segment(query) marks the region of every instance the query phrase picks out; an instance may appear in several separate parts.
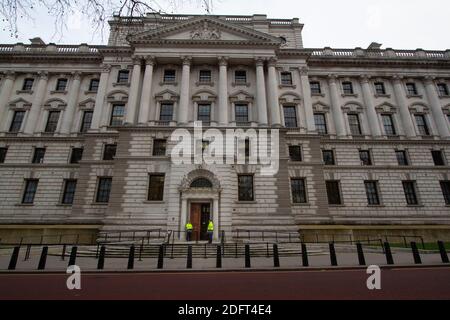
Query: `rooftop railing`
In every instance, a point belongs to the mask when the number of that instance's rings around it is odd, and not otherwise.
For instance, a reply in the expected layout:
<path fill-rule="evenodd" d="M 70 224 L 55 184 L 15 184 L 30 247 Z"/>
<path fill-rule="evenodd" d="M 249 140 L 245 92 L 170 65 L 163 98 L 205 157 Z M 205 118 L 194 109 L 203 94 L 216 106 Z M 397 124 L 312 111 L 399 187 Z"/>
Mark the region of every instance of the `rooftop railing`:
<path fill-rule="evenodd" d="M 450 59 L 450 50 L 442 51 L 430 51 L 421 49 L 411 50 L 395 50 L 390 48 L 384 49 L 364 49 L 360 48 L 350 49 L 335 49 L 327 47 L 322 49 L 314 48 L 304 50 L 310 53 L 312 57 L 344 57 L 342 58 L 349 57 L 376 58 L 390 58 L 413 59 Z"/>

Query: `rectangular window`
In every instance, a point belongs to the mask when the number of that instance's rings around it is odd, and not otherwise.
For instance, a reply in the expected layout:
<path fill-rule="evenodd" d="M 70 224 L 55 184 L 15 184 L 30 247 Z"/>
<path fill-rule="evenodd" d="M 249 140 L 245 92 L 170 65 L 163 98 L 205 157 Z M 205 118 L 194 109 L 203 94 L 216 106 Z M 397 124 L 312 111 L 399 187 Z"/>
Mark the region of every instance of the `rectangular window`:
<path fill-rule="evenodd" d="M 247 82 L 247 74 L 245 70 L 236 70 L 235 73 L 235 83 L 238 84 L 246 84 Z"/>
<path fill-rule="evenodd" d="M 380 205 L 380 201 L 378 191 L 378 185 L 377 181 L 366 181 L 364 182 L 366 191 L 367 199 L 369 205 Z"/>
<path fill-rule="evenodd" d="M 289 72 L 282 72 L 281 75 L 281 84 L 284 85 L 292 85 L 292 74 Z"/>
<path fill-rule="evenodd" d="M 443 195 L 446 205 L 450 205 L 450 181 L 440 181 L 440 183 Z"/>
<path fill-rule="evenodd" d="M 437 84 L 439 95 L 440 96 L 447 96 L 449 95 L 449 91 L 447 86 L 448 85 L 444 83 L 441 83 Z"/>
<path fill-rule="evenodd" d="M 129 70 L 119 70 L 117 79 L 117 83 L 128 83 L 129 75 Z"/>
<path fill-rule="evenodd" d="M 25 116 L 25 111 L 15 111 L 13 117 L 10 128 L 9 132 L 14 133 L 15 133 L 19 132 L 22 126 L 22 123 Z"/>
<path fill-rule="evenodd" d="M 369 150 L 360 150 L 359 153 L 360 158 L 361 162 L 361 164 L 365 166 L 369 166 L 372 165 L 371 157 L 370 152 Z"/>
<path fill-rule="evenodd" d="M 333 150 L 322 150 L 322 155 L 324 164 L 327 165 L 335 165 L 335 161 L 334 154 Z"/>
<path fill-rule="evenodd" d="M 425 117 L 425 115 L 421 114 L 415 114 L 414 116 L 416 120 L 417 127 L 420 134 L 420 135 L 425 136 L 429 136 L 430 134 L 427 123 Z"/>
<path fill-rule="evenodd" d="M 435 166 L 444 166 L 445 164 L 444 156 L 442 151 L 440 150 L 432 150 L 431 152 L 433 160 Z"/>
<path fill-rule="evenodd" d="M 296 128 L 297 126 L 297 119 L 296 110 L 295 106 L 283 106 L 284 116 L 285 126 L 289 128 Z"/>
<path fill-rule="evenodd" d="M 211 105 L 209 104 L 199 104 L 198 107 L 198 111 L 197 120 L 200 121 L 204 122 L 205 124 L 209 124 L 211 119 Z"/>
<path fill-rule="evenodd" d="M 112 126 L 119 126 L 123 124 L 124 115 L 125 111 L 125 105 L 123 104 L 115 104 L 114 106 L 113 104 L 112 110 L 110 124 Z"/>
<path fill-rule="evenodd" d="M 238 125 L 241 124 L 247 124 L 249 119 L 248 118 L 248 105 L 246 104 L 235 104 L 235 120 Z"/>
<path fill-rule="evenodd" d="M 165 70 L 164 71 L 163 82 L 166 83 L 172 83 L 176 81 L 176 74 L 175 70 L 171 69 L 167 69 Z"/>
<path fill-rule="evenodd" d="M 4 147 L 1 147 L 0 150 L 0 163 L 4 163 L 5 161 L 6 156 L 7 154 L 8 148 Z"/>
<path fill-rule="evenodd" d="M 238 200 L 241 201 L 253 201 L 254 197 L 253 186 L 253 175 L 238 175 Z"/>
<path fill-rule="evenodd" d="M 331 180 L 330 181 L 326 181 L 326 187 L 328 200 L 328 204 L 333 205 L 341 205 L 342 203 L 340 192 L 339 181 Z"/>
<path fill-rule="evenodd" d="M 117 144 L 105 144 L 104 148 L 103 159 L 104 160 L 114 160 L 115 154 L 116 156 Z"/>
<path fill-rule="evenodd" d="M 32 162 L 34 164 L 38 164 L 43 163 L 46 149 L 44 148 L 35 148 L 33 157 Z"/>
<path fill-rule="evenodd" d="M 37 179 L 26 179 L 25 182 L 25 188 L 22 200 L 23 205 L 24 204 L 33 204 L 38 185 L 39 180 Z"/>
<path fill-rule="evenodd" d="M 407 93 L 409 95 L 418 95 L 418 93 L 417 88 L 415 83 L 406 83 Z"/>
<path fill-rule="evenodd" d="M 354 94 L 354 92 L 352 82 L 343 82 L 342 85 L 343 89 L 343 93 L 346 94 Z"/>
<path fill-rule="evenodd" d="M 209 70 L 200 70 L 199 73 L 199 82 L 202 83 L 210 83 L 212 80 L 211 71 Z"/>
<path fill-rule="evenodd" d="M 385 134 L 389 136 L 395 136 L 396 134 L 396 132 L 392 117 L 392 115 L 390 114 L 383 114 L 381 115 L 384 128 Z"/>
<path fill-rule="evenodd" d="M 99 85 L 100 81 L 99 79 L 91 79 L 90 82 L 89 87 L 89 91 L 93 92 L 97 92 L 98 90 Z"/>
<path fill-rule="evenodd" d="M 62 204 L 70 205 L 73 204 L 74 197 L 76 189 L 77 181 L 78 180 L 71 179 L 67 179 L 66 181 L 65 179 L 64 186 L 63 195 L 61 200 Z"/>
<path fill-rule="evenodd" d="M 173 120 L 173 104 L 171 103 L 161 103 L 160 114 L 160 121 L 166 121 L 168 122 Z"/>
<path fill-rule="evenodd" d="M 409 164 L 408 158 L 407 156 L 407 152 L 403 150 L 397 150 L 395 151 L 397 160 L 399 165 L 402 166 L 408 166 Z"/>
<path fill-rule="evenodd" d="M 56 131 L 60 115 L 60 111 L 49 111 L 48 116 L 47 125 L 46 123 L 45 132 L 48 133 L 53 133 Z"/>
<path fill-rule="evenodd" d="M 321 94 L 321 87 L 320 82 L 316 81 L 312 81 L 311 83 L 310 81 L 310 85 L 311 93 L 314 94 Z"/>
<path fill-rule="evenodd" d="M 402 183 L 405 195 L 406 201 L 408 205 L 418 205 L 418 199 L 416 194 L 416 190 L 415 181 L 402 181 Z"/>
<path fill-rule="evenodd" d="M 153 142 L 153 156 L 165 156 L 166 154 L 166 147 L 167 141 L 164 139 L 154 139 Z"/>
<path fill-rule="evenodd" d="M 347 114 L 350 130 L 352 135 L 361 135 L 362 133 L 358 114 L 348 113 L 350 114 Z"/>
<path fill-rule="evenodd" d="M 289 156 L 291 161 L 302 161 L 302 157 L 301 146 L 289 146 Z"/>
<path fill-rule="evenodd" d="M 22 90 L 25 91 L 31 91 L 33 86 L 34 80 L 35 79 L 30 78 L 26 78 L 23 83 Z"/>
<path fill-rule="evenodd" d="M 93 115 L 93 111 L 89 110 L 83 112 L 82 124 L 81 125 L 80 132 L 84 133 L 88 131 L 91 127 L 92 119 Z"/>
<path fill-rule="evenodd" d="M 96 202 L 99 203 L 107 203 L 109 202 L 110 194 L 112 183 L 112 178 L 108 177 L 99 178 L 98 183 L 96 198 Z"/>
<path fill-rule="evenodd" d="M 72 148 L 72 150 L 70 160 L 70 164 L 78 164 L 82 159 L 82 157 L 84 149 L 82 148 Z"/>
<path fill-rule="evenodd" d="M 66 79 L 58 79 L 57 82 L 55 90 L 58 91 L 65 91 L 67 86 L 68 80 Z"/>
<path fill-rule="evenodd" d="M 327 128 L 326 119 L 325 114 L 321 113 L 314 113 L 314 117 L 316 129 L 319 134 L 323 134 L 324 135 L 328 133 Z"/>
<path fill-rule="evenodd" d="M 376 94 L 381 95 L 385 95 L 386 93 L 385 86 L 383 82 L 377 82 L 373 85 L 375 85 L 375 90 Z"/>
<path fill-rule="evenodd" d="M 151 174 L 149 177 L 149 183 L 148 200 L 151 201 L 163 201 L 164 195 L 164 187 L 165 175 L 163 174 Z"/>
<path fill-rule="evenodd" d="M 305 179 L 293 178 L 291 180 L 291 185 L 292 197 L 293 203 L 307 203 L 306 191 L 305 184 Z"/>
<path fill-rule="evenodd" d="M 247 138 L 245 140 L 245 157 L 248 158 L 250 157 L 250 140 L 251 139 Z"/>

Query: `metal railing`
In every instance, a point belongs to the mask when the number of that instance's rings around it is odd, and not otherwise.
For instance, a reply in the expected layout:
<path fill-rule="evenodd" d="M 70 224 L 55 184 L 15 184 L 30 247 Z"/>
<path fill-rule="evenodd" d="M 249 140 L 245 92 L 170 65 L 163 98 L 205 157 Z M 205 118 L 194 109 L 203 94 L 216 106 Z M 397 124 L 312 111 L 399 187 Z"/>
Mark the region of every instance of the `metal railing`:
<path fill-rule="evenodd" d="M 298 242 L 300 239 L 300 234 L 297 232 L 291 232 L 272 230 L 274 231 L 260 230 L 236 229 L 232 234 L 233 239 L 240 240 L 253 240 L 257 239 L 263 242 L 267 239 L 275 239 L 275 242 Z"/>
<path fill-rule="evenodd" d="M 161 240 L 162 243 L 167 236 L 167 233 L 160 228 L 158 229 L 130 230 L 121 230 L 109 232 L 99 232 L 97 239 L 97 243 L 101 244 L 104 243 L 110 243 L 133 242 L 143 242 L 143 241 L 148 243 L 152 240 Z"/>

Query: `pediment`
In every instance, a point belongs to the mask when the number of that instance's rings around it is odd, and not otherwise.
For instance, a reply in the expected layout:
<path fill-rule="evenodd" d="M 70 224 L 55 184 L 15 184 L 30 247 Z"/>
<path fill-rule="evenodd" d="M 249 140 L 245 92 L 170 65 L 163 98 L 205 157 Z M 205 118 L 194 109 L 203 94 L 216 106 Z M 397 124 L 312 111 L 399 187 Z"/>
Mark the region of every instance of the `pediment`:
<path fill-rule="evenodd" d="M 233 43 L 238 43 L 250 45 L 269 45 L 280 46 L 282 42 L 281 39 L 265 33 L 241 26 L 235 25 L 223 20 L 211 17 L 195 17 L 182 22 L 155 30 L 146 31 L 128 36 L 127 39 L 131 44 L 156 43 L 198 43 L 217 44 L 224 43 L 228 44 Z"/>

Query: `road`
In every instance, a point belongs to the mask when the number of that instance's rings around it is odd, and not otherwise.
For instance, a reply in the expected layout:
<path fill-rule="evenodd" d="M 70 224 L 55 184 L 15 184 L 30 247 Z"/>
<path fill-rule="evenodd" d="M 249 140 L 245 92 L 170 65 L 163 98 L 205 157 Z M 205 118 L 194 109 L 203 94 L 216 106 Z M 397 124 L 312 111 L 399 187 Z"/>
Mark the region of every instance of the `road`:
<path fill-rule="evenodd" d="M 81 290 L 68 290 L 66 286 L 67 274 L 32 273 L 28 274 L 0 274 L 0 299 L 131 299 L 212 300 L 216 299 L 227 300 L 342 299 L 450 299 L 450 267 L 414 267 L 410 268 L 401 268 L 381 269 L 381 290 L 371 291 L 367 289 L 366 282 L 368 276 L 365 269 L 333 270 L 277 271 L 227 272 L 119 273 L 81 273 Z"/>

